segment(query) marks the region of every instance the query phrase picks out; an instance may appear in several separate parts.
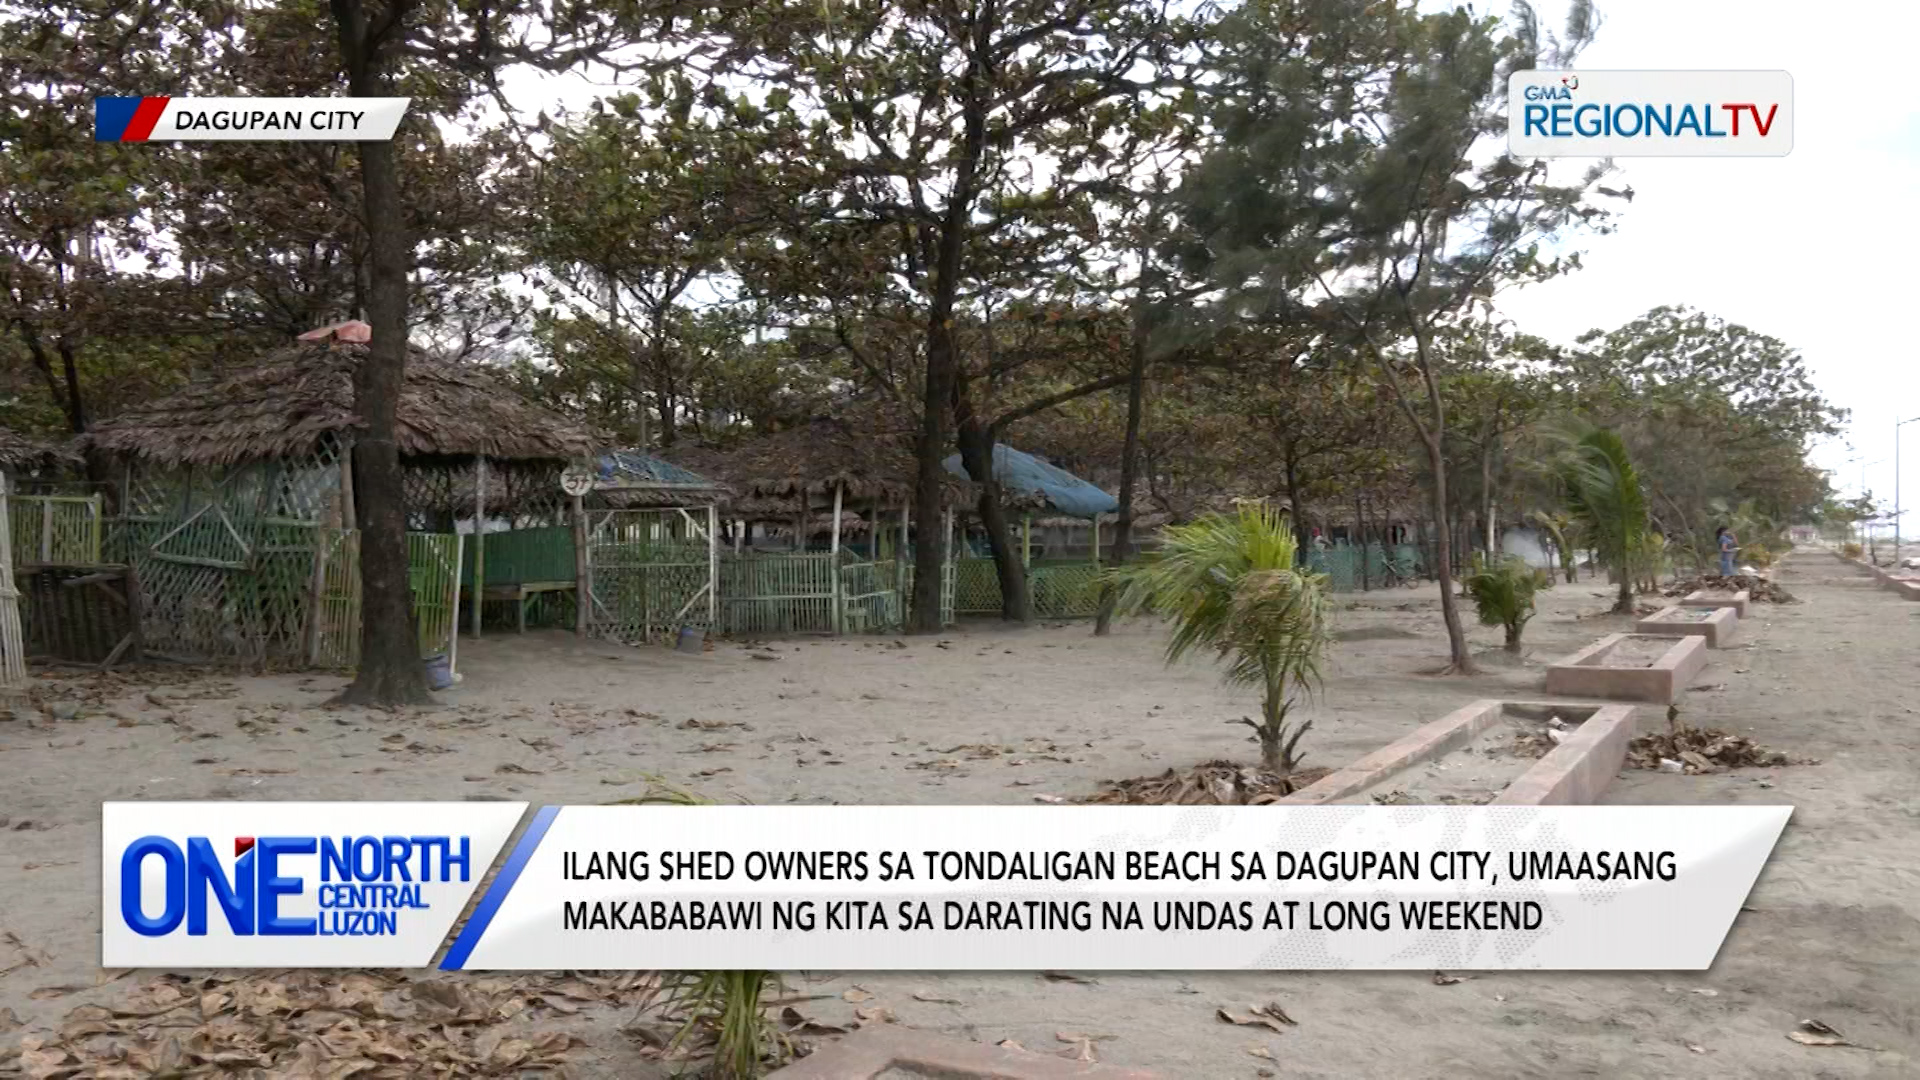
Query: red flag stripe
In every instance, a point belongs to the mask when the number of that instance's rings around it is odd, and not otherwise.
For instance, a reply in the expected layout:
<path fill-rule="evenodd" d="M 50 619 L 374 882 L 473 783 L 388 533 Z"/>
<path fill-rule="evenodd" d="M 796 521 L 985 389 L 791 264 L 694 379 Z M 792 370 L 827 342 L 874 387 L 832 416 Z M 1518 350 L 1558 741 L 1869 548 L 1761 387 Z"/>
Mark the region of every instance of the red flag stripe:
<path fill-rule="evenodd" d="M 171 98 L 165 96 L 157 97 L 143 97 L 121 141 L 147 141 Z"/>

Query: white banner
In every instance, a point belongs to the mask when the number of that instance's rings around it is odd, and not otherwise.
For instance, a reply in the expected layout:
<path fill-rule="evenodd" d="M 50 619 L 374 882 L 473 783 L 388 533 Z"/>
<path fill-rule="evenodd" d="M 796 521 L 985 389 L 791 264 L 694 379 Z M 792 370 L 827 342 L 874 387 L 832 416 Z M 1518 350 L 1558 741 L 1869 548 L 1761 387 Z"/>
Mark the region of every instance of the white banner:
<path fill-rule="evenodd" d="M 1786 71 L 1600 71 L 1536 70 L 1513 73 L 1509 81 L 1509 147 L 1513 154 L 1534 157 L 1786 156 L 1794 146 L 1793 79 Z"/>
<path fill-rule="evenodd" d="M 326 97 L 322 98 L 203 98 L 149 97 L 141 98 L 100 98 L 95 101 L 95 141 L 391 141 L 411 98 Z"/>
<path fill-rule="evenodd" d="M 416 967 L 429 965 L 525 811 L 526 803 L 486 802 L 421 803 L 143 802 L 104 804 L 102 834 L 103 967 Z"/>
<path fill-rule="evenodd" d="M 533 821 L 442 963 L 449 969 L 1085 970 L 1370 969 L 1703 969 L 1709 966 L 1791 813 L 1791 807 L 1372 807 L 655 807 L 544 807 Z"/>

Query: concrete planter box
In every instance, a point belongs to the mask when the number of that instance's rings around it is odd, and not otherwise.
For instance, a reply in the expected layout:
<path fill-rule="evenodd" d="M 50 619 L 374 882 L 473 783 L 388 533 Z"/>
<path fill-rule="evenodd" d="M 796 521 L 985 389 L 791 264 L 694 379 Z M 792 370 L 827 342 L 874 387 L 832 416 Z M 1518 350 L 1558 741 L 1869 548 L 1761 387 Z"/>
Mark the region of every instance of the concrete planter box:
<path fill-rule="evenodd" d="M 1729 607 L 1706 608 L 1702 607 L 1672 606 L 1641 619 L 1635 625 L 1635 632 L 1640 635 L 1661 636 L 1699 636 L 1705 638 L 1710 648 L 1723 648 L 1730 644 L 1736 634 L 1740 619 L 1736 609 Z"/>
<path fill-rule="evenodd" d="M 879 1027 L 866 1029 L 825 1044 L 807 1057 L 767 1075 L 766 1080 L 1166 1080 L 1155 1073 L 1101 1064 L 1074 1062 L 1055 1056 L 954 1040 L 909 1029 Z"/>
<path fill-rule="evenodd" d="M 1549 694 L 1671 704 L 1677 700 L 1689 681 L 1707 665 L 1707 641 L 1699 635 L 1675 638 L 1640 634 L 1613 634 L 1547 668 L 1546 687 Z M 1624 650 L 1643 651 L 1650 642 L 1666 646 L 1648 662 L 1624 659 L 1618 654 Z"/>
<path fill-rule="evenodd" d="M 1679 606 L 1700 607 L 1722 607 L 1734 609 L 1739 618 L 1747 618 L 1750 599 L 1750 593 L 1746 590 L 1730 593 L 1702 589 L 1689 594 L 1679 601 Z"/>
<path fill-rule="evenodd" d="M 1594 803 L 1621 768 L 1634 728 L 1631 706 L 1480 700 L 1455 711 L 1366 756 L 1281 800 L 1285 804 L 1369 803 L 1374 791 L 1399 785 L 1419 789 L 1426 778 L 1404 774 L 1425 763 L 1455 764 L 1462 771 L 1509 771 L 1517 774 L 1484 805 L 1554 805 Z M 1501 762 L 1488 755 L 1474 753 L 1477 743 L 1484 744 L 1512 730 L 1543 729 L 1549 716 L 1558 716 L 1568 725 L 1562 742 L 1541 759 L 1514 758 Z"/>
<path fill-rule="evenodd" d="M 1888 569 L 1875 567 L 1874 571 L 1883 587 L 1906 599 L 1920 599 L 1920 575 L 1913 571 L 1897 568 Z"/>
<path fill-rule="evenodd" d="M 1867 571 L 1884 587 L 1905 599 L 1920 600 L 1920 573 L 1897 567 L 1885 568 L 1874 565 L 1864 559 L 1849 559 L 1835 552 L 1836 556 L 1844 561 Z"/>

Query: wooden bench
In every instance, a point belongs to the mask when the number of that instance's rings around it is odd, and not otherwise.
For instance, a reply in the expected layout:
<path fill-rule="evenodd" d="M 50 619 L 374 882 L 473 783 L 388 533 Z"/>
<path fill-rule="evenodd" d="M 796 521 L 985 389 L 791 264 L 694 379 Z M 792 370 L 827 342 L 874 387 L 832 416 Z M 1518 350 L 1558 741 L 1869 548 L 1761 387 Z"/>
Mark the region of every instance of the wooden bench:
<path fill-rule="evenodd" d="M 482 590 L 482 601 L 513 601 L 516 605 L 517 629 L 520 634 L 525 632 L 527 607 L 532 600 L 540 594 L 558 592 L 574 592 L 577 582 L 569 581 L 542 581 L 494 584 L 485 586 Z"/>

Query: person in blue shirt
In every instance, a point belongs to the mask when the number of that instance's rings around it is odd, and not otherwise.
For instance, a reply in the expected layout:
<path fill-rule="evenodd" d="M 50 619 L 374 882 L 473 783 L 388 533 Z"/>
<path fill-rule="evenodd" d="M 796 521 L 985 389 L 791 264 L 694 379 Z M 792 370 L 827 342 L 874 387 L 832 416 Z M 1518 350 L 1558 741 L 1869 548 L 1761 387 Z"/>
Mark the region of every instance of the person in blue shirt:
<path fill-rule="evenodd" d="M 1716 542 L 1719 554 L 1721 576 L 1729 577 L 1734 575 L 1734 554 L 1738 549 L 1736 538 L 1730 530 L 1723 526 L 1716 530 Z"/>

